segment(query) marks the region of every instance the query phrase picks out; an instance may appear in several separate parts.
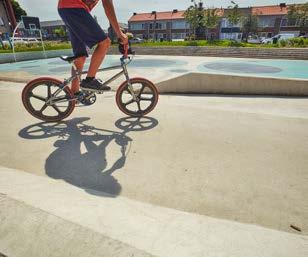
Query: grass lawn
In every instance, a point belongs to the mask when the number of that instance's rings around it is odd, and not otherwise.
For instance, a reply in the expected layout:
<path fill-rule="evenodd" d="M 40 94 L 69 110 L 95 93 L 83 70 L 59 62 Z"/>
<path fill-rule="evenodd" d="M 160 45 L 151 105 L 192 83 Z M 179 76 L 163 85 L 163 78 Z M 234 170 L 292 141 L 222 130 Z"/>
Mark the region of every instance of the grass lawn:
<path fill-rule="evenodd" d="M 68 42 L 60 43 L 62 42 L 44 42 L 45 49 L 46 51 L 53 50 L 58 50 L 71 49 L 71 44 Z M 42 51 L 43 49 L 41 44 L 27 44 L 23 45 L 18 45 L 15 47 L 15 51 L 18 52 L 25 52 L 38 51 Z M 0 47 L 0 53 L 12 53 L 12 50 L 8 48 L 10 47 L 6 45 L 6 49 L 1 49 Z"/>
<path fill-rule="evenodd" d="M 170 42 L 166 41 L 160 42 L 146 42 L 137 44 L 133 44 L 134 46 L 147 47 L 173 47 L 171 46 L 178 47 L 195 46 L 220 47 L 245 47 L 268 48 L 275 48 L 292 47 L 296 48 L 301 47 L 308 47 L 308 39 L 299 38 L 295 38 L 288 41 L 281 41 L 277 44 L 253 44 L 242 42 L 238 42 L 227 40 L 221 40 L 209 41 L 205 40 L 191 41 L 180 41 Z M 71 49 L 71 44 L 68 42 L 45 42 L 45 48 L 48 52 L 48 50 L 56 50 Z M 39 44 L 29 44 L 25 45 L 16 45 L 16 52 L 21 52 L 42 51 L 42 46 Z M 12 53 L 12 51 L 7 45 L 4 50 L 0 48 L 0 53 Z"/>

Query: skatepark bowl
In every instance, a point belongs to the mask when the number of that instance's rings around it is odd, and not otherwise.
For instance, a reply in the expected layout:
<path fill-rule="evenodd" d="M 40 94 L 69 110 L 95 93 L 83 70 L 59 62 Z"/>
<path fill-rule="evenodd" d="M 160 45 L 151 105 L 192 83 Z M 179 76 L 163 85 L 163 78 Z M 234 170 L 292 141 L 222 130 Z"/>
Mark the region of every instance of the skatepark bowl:
<path fill-rule="evenodd" d="M 243 75 L 250 76 L 256 76 L 278 78 L 308 79 L 308 61 L 302 60 L 274 60 L 234 58 L 200 57 L 189 57 L 159 56 L 136 56 L 134 61 L 128 66 L 133 69 L 144 69 L 151 73 L 153 69 L 175 74 L 184 74 L 189 72 L 193 72 L 217 74 Z M 51 59 L 44 59 L 5 64 L 0 64 L 0 73 L 7 72 L 18 72 L 23 71 L 37 76 L 44 75 L 52 76 L 59 75 L 65 75 L 69 73 L 70 69 L 69 65 L 58 58 L 53 58 Z M 103 63 L 103 67 L 119 64 L 119 56 L 108 55 Z M 85 69 L 89 66 L 89 60 L 88 58 Z"/>

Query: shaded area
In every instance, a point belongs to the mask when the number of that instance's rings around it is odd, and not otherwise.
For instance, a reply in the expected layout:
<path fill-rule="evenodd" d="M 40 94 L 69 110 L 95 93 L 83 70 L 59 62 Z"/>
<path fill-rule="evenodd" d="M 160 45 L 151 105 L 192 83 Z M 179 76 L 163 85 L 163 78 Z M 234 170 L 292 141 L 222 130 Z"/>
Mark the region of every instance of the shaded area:
<path fill-rule="evenodd" d="M 115 126 L 121 130 L 120 132 L 97 128 L 84 123 L 90 118 L 75 118 L 64 122 L 56 123 L 40 123 L 28 126 L 20 131 L 19 134 L 22 138 L 31 139 L 44 139 L 52 137 L 58 138 L 54 143 L 56 150 L 50 154 L 45 163 L 45 170 L 47 175 L 55 179 L 61 179 L 77 187 L 84 188 L 87 192 L 97 195 L 97 191 L 103 192 L 109 194 L 108 196 L 113 197 L 120 194 L 122 188 L 120 183 L 111 175 L 116 171 L 124 167 L 128 153 L 129 155 L 130 145 L 133 140 L 126 135 L 128 132 L 149 130 L 157 126 L 158 122 L 156 119 L 147 117 L 137 118 L 128 117 L 117 120 Z M 107 168 L 108 161 L 106 158 L 106 151 L 108 146 L 111 142 L 115 142 L 119 146 L 120 158 Z M 83 144 L 85 151 L 80 150 Z M 107 194 L 98 194 L 105 196 Z"/>
<path fill-rule="evenodd" d="M 230 63 L 216 62 L 212 62 L 210 63 L 204 64 L 204 67 L 212 70 L 221 71 L 231 72 L 250 73 L 252 74 L 257 73 L 277 73 L 283 71 L 280 68 L 271 66 L 257 64 L 247 63 Z"/>

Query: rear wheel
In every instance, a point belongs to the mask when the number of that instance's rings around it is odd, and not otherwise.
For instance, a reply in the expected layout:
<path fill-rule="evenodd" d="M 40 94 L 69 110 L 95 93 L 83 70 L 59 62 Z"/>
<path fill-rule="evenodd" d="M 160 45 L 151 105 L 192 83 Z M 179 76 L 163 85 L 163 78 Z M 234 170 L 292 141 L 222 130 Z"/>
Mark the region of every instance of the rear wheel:
<path fill-rule="evenodd" d="M 50 104 L 48 101 L 54 94 L 59 88 L 62 88 L 62 82 L 58 80 L 50 78 L 39 78 L 28 83 L 23 90 L 22 95 L 22 99 L 24 106 L 29 113 L 36 118 L 48 122 L 55 122 L 63 120 L 71 114 L 75 107 L 75 101 L 73 95 L 71 91 L 68 87 L 64 88 L 54 99 Z"/>
<path fill-rule="evenodd" d="M 127 81 L 126 81 L 118 88 L 116 96 L 116 102 L 120 110 L 126 114 L 130 116 L 136 117 L 140 117 L 145 115 L 149 113 L 154 109 L 157 104 L 159 96 L 158 90 L 154 84 L 148 80 L 141 78 L 134 78 L 130 80 L 131 88 L 129 85 Z M 137 97 L 133 98 L 133 93 Z"/>

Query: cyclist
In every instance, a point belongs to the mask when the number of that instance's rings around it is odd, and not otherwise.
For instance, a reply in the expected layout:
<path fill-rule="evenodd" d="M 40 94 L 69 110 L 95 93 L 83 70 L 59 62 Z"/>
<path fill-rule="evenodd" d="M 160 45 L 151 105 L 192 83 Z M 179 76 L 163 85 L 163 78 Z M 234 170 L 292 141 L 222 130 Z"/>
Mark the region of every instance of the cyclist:
<path fill-rule="evenodd" d="M 97 72 L 110 46 L 111 42 L 110 40 L 102 29 L 97 23 L 90 13 L 92 9 L 96 6 L 99 0 L 59 0 L 58 5 L 58 11 L 69 32 L 73 50 L 74 56 L 79 57 L 73 61 L 79 71 L 82 71 L 86 59 L 88 55 L 86 47 L 91 48 L 96 45 L 95 49 L 92 56 L 89 69 L 86 78 L 81 81 L 80 86 L 81 88 L 89 91 L 110 90 L 110 87 L 103 85 L 100 81 L 95 78 Z M 128 45 L 128 38 L 121 30 L 116 17 L 112 0 L 102 0 L 102 2 L 106 15 L 118 38 L 123 45 Z M 79 90 L 79 82 L 76 78 L 72 83 L 72 89 L 73 93 L 77 93 Z"/>

